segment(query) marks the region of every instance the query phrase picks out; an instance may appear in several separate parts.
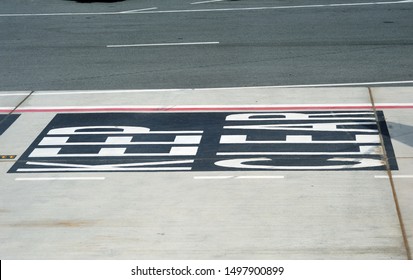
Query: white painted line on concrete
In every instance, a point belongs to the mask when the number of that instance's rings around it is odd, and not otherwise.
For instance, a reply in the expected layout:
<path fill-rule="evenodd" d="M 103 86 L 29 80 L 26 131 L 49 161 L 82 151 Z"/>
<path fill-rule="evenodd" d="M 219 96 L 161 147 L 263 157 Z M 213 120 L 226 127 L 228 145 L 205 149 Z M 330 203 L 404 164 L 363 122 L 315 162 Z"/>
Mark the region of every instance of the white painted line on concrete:
<path fill-rule="evenodd" d="M 191 167 L 146 167 L 128 168 L 130 167 L 125 168 L 121 168 L 111 167 L 104 168 L 96 167 L 98 168 L 91 167 L 89 168 L 52 168 L 48 169 L 42 168 L 27 168 L 19 169 L 16 171 L 21 172 L 71 172 L 80 171 L 78 172 L 89 171 L 87 172 L 95 171 L 99 172 L 106 171 L 110 172 L 114 171 L 118 172 L 119 171 L 191 171 Z"/>
<path fill-rule="evenodd" d="M 90 180 L 104 180 L 107 178 L 103 177 L 37 177 L 35 178 L 15 178 L 15 181 L 66 181 L 71 181 Z"/>
<path fill-rule="evenodd" d="M 317 84 L 307 84 L 289 85 L 267 86 L 247 87 L 243 87 L 209 88 L 201 88 L 191 89 L 196 91 L 213 90 L 225 90 L 232 89 L 230 90 L 239 89 L 266 89 L 289 88 L 308 88 L 341 87 L 364 86 L 371 86 L 390 85 L 394 85 L 413 84 L 413 80 L 409 80 L 407 81 L 392 81 L 372 82 L 368 82 L 346 83 L 339 83 Z"/>
<path fill-rule="evenodd" d="M 137 13 L 145 11 L 155 10 L 159 8 L 156 7 L 150 7 L 152 8 L 148 8 L 140 9 L 130 10 L 119 12 L 119 14 L 126 14 Z"/>
<path fill-rule="evenodd" d="M 191 164 L 194 160 L 173 160 L 169 161 L 147 162 L 134 163 L 118 164 L 105 164 L 95 165 L 75 164 L 59 163 L 47 162 L 34 162 L 28 161 L 27 165 L 42 166 L 41 168 L 23 168 L 16 170 L 19 172 L 48 172 L 55 171 L 53 172 L 80 171 L 146 171 L 190 171 L 192 167 L 175 167 L 171 166 L 163 167 L 156 167 L 162 165 L 185 164 Z"/>
<path fill-rule="evenodd" d="M 182 10 L 174 10 L 154 11 L 151 7 L 150 10 L 143 9 L 139 10 L 130 10 L 134 12 L 125 11 L 115 12 L 95 12 L 73 13 L 27 13 L 5 14 L 0 14 L 0 17 L 30 17 L 53 16 L 74 16 L 97 15 L 95 16 L 104 15 L 117 15 L 140 14 L 145 14 L 152 13 L 150 14 L 163 13 L 179 13 L 202 12 L 215 12 L 238 11 L 247 11 L 268 10 L 291 9 L 317 8 L 334 7 L 345 7 L 360 6 L 383 5 L 408 4 L 413 2 L 413 0 L 392 1 L 380 2 L 349 3 L 324 4 L 310 5 L 282 6 L 256 7 L 232 8 L 204 9 Z"/>
<path fill-rule="evenodd" d="M 272 86 L 272 88 L 305 88 L 310 87 L 308 88 L 315 87 L 341 87 L 362 86 L 366 86 L 383 85 L 387 85 L 408 84 L 413 84 L 413 80 L 409 80 L 411 81 L 394 81 L 374 82 L 369 82 L 349 83 L 341 83 L 321 84 L 317 84 L 297 85 L 292 85 L 276 86 Z"/>
<path fill-rule="evenodd" d="M 392 175 L 392 178 L 410 179 L 413 178 L 413 175 Z M 375 175 L 374 177 L 377 179 L 387 179 L 390 177 L 386 175 Z"/>
<path fill-rule="evenodd" d="M 136 47 L 149 47 L 168 46 L 181 46 L 200 45 L 215 45 L 220 43 L 218 42 L 175 42 L 173 43 L 162 43 L 142 44 L 136 44 L 116 45 L 108 45 L 105 47 L 110 48 L 117 48 Z"/>
<path fill-rule="evenodd" d="M 287 110 L 348 110 L 369 110 L 373 107 L 369 104 L 325 104 L 319 105 L 315 104 L 299 105 L 292 104 L 290 105 L 239 105 L 234 106 L 222 105 L 211 105 L 175 106 L 69 106 L 37 107 L 20 107 L 15 110 L 12 108 L 8 108 L 0 109 L 0 112 L 5 113 L 9 113 L 13 112 L 18 113 L 51 113 L 64 112 L 68 113 L 91 112 L 184 112 L 203 111 L 207 112 L 214 111 L 272 111 L 276 110 L 280 111 Z"/>
<path fill-rule="evenodd" d="M 199 180 L 216 180 L 235 179 L 283 179 L 286 177 L 284 176 L 264 176 L 256 175 L 252 175 L 250 176 L 194 176 L 194 179 Z"/>
<path fill-rule="evenodd" d="M 13 112 L 15 108 L 13 107 L 0 107 L 0 113 L 5 113 L 7 114 L 12 112 L 12 110 Z"/>
<path fill-rule="evenodd" d="M 16 96 L 26 96 L 30 94 L 30 92 L 22 92 L 10 93 L 4 92 L 6 93 L 0 93 L 0 97 Z"/>
<path fill-rule="evenodd" d="M 190 3 L 191 5 L 204 4 L 218 2 L 222 2 L 225 0 L 210 0 L 206 1 L 202 1 Z"/>
<path fill-rule="evenodd" d="M 37 91 L 33 92 L 32 96 L 41 95 L 57 95 L 66 94 L 70 95 L 75 94 L 122 94 L 154 92 L 166 92 L 197 91 L 205 91 L 212 90 L 216 91 L 223 90 L 254 89 L 266 89 L 289 88 L 306 88 L 339 87 L 365 86 L 386 85 L 396 85 L 413 84 L 413 80 L 408 81 L 394 81 L 372 82 L 348 83 L 314 84 L 287 85 L 271 86 L 240 87 L 233 87 L 211 88 L 200 88 L 166 89 L 147 89 L 125 90 L 73 90 L 51 91 Z"/>
<path fill-rule="evenodd" d="M 9 107 L 0 108 L 0 113 L 59 113 L 64 112 L 68 113 L 91 112 L 202 112 L 216 112 L 223 111 L 227 112 L 232 111 L 283 111 L 294 110 L 298 111 L 313 110 L 372 110 L 373 106 L 370 104 L 365 104 L 362 103 L 358 104 L 302 104 L 258 105 L 237 105 L 233 106 L 227 105 L 203 105 L 181 106 L 69 106 L 37 107 L 20 107 L 16 109 Z M 386 103 L 381 104 L 379 103 L 374 105 L 376 109 L 413 109 L 413 103 L 394 103 L 390 104 Z"/>
<path fill-rule="evenodd" d="M 138 89 L 136 90 L 75 90 L 47 91 L 39 91 L 33 92 L 32 96 L 33 95 L 37 96 L 58 95 L 72 95 L 79 94 L 77 95 L 96 94 L 127 94 L 136 93 L 157 92 L 178 92 L 184 90 L 182 89 Z"/>

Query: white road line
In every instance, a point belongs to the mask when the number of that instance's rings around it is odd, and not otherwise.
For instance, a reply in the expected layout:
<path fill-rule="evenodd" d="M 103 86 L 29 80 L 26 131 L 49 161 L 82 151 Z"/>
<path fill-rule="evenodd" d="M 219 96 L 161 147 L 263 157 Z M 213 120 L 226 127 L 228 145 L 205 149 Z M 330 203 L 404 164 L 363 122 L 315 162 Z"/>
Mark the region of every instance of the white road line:
<path fill-rule="evenodd" d="M 14 93 L 0 93 L 0 97 L 16 96 L 27 96 L 31 93 L 29 92 L 25 92 L 27 93 L 21 92 L 18 92 Z"/>
<path fill-rule="evenodd" d="M 126 14 L 137 13 L 145 11 L 155 10 L 159 8 L 156 7 L 150 7 L 152 8 L 148 8 L 140 9 L 130 10 L 119 12 L 119 14 Z"/>
<path fill-rule="evenodd" d="M 15 107 L 0 107 L 0 112 L 3 113 L 9 113 L 15 109 Z"/>
<path fill-rule="evenodd" d="M 77 13 L 61 13 L 58 12 L 54 13 L 31 13 L 33 14 L 28 13 L 24 13 L 18 14 L 19 13 L 13 14 L 0 14 L 0 17 L 39 17 L 58 16 L 79 16 L 96 15 L 94 16 L 101 15 L 118 15 L 123 13 L 121 12 L 97 12 Z"/>
<path fill-rule="evenodd" d="M 66 181 L 72 181 L 91 180 L 104 180 L 107 178 L 103 177 L 37 177 L 35 178 L 15 178 L 15 181 Z"/>
<path fill-rule="evenodd" d="M 198 112 L 202 111 L 206 112 L 219 111 L 284 111 L 293 110 L 297 111 L 314 110 L 373 110 L 373 105 L 366 103 L 360 104 L 286 104 L 264 105 L 197 105 L 187 106 L 183 105 L 169 106 L 96 106 L 73 106 L 69 107 L 65 106 L 41 107 L 20 107 L 16 109 L 11 107 L 0 107 L 0 113 L 18 113 L 71 112 L 73 113 L 78 112 L 156 112 Z M 413 103 L 375 103 L 375 109 L 413 109 Z"/>
<path fill-rule="evenodd" d="M 36 91 L 31 95 L 36 95 L 40 96 L 45 95 L 68 95 L 81 94 L 79 95 L 88 94 L 131 94 L 135 93 L 154 92 L 160 92 L 158 91 L 167 92 L 178 92 L 183 90 L 181 89 L 138 89 L 136 90 L 74 90 L 46 91 Z"/>
<path fill-rule="evenodd" d="M 225 0 L 210 0 L 206 1 L 202 1 L 190 3 L 191 5 L 204 4 L 218 2 L 222 2 Z"/>
<path fill-rule="evenodd" d="M 392 2 L 388 1 L 384 2 L 374 2 L 352 3 L 347 3 L 325 4 L 307 5 L 285 6 L 279 6 L 257 7 L 231 8 L 219 8 L 211 9 L 177 10 L 153 11 L 141 12 L 144 13 L 179 13 L 202 12 L 218 12 L 241 11 L 247 11 L 270 10 L 293 9 L 318 8 L 339 7 L 365 6 L 378 5 L 388 5 L 401 4 L 412 3 L 413 0 L 404 0 Z"/>
<path fill-rule="evenodd" d="M 0 113 L 43 113 L 47 112 L 51 113 L 56 112 L 131 112 L 193 112 L 234 111 L 289 111 L 293 110 L 297 111 L 314 110 L 373 110 L 373 104 L 363 103 L 358 104 L 278 104 L 256 105 L 186 105 L 164 106 L 138 106 L 134 105 L 126 106 L 125 105 L 119 106 L 62 106 L 40 107 L 20 107 L 16 109 L 13 107 L 0 107 Z M 376 103 L 374 108 L 383 110 L 386 109 L 413 109 L 413 103 Z M 193 132 L 191 131 L 187 133 L 198 133 L 198 131 Z"/>
<path fill-rule="evenodd" d="M 374 82 L 368 82 L 348 83 L 341 83 L 321 84 L 317 84 L 297 85 L 291 85 L 275 86 L 271 86 L 274 88 L 293 88 L 322 87 L 339 87 L 360 86 L 366 86 L 383 85 L 387 85 L 408 84 L 413 84 L 413 80 L 409 80 L 411 81 L 394 81 Z"/>
<path fill-rule="evenodd" d="M 179 46 L 198 45 L 212 45 L 219 44 L 219 42 L 184 42 L 178 43 L 180 42 L 176 42 L 172 43 L 163 43 L 143 44 L 138 44 L 118 45 L 108 45 L 105 47 L 110 48 L 116 48 L 135 47 L 148 47 L 167 46 Z"/>
<path fill-rule="evenodd" d="M 398 85 L 413 84 L 413 80 L 409 80 L 407 81 L 393 81 L 371 82 L 347 83 L 312 84 L 285 85 L 265 86 L 237 87 L 206 88 L 197 88 L 155 89 L 147 89 L 125 90 L 88 90 L 90 91 L 82 90 L 73 90 L 51 91 L 37 91 L 33 92 L 32 96 L 41 95 L 60 95 L 65 94 L 69 95 L 78 94 L 131 94 L 135 93 L 158 92 L 162 92 L 199 91 L 205 91 L 212 90 L 216 91 L 223 90 L 254 89 L 266 89 L 289 88 L 312 88 L 335 87 L 341 87 L 364 86 L 369 86 L 392 85 Z M 17 94 L 20 95 L 28 95 L 26 94 Z M 5 92 L 4 94 L 6 95 L 9 93 Z M 3 93 L 0 92 L 1 97 Z"/>
<path fill-rule="evenodd" d="M 392 178 L 396 178 L 407 179 L 413 178 L 413 175 L 392 175 Z M 375 175 L 374 177 L 377 179 L 387 179 L 390 178 L 386 175 Z"/>
<path fill-rule="evenodd" d="M 216 180 L 235 179 L 283 179 L 286 177 L 284 176 L 265 176 L 254 175 L 250 176 L 194 176 L 193 178 L 197 180 Z"/>
<path fill-rule="evenodd" d="M 116 12 L 82 12 L 78 13 L 72 12 L 62 13 L 64 12 L 48 13 L 27 13 L 5 14 L 0 14 L 0 17 L 32 17 L 53 16 L 91 16 L 96 15 L 94 16 L 105 15 L 120 15 L 124 14 L 125 15 L 151 11 L 157 9 L 157 7 L 152 7 L 150 8 L 145 8 L 141 9 L 131 10 Z"/>
<path fill-rule="evenodd" d="M 0 14 L 0 17 L 28 17 L 51 16 L 74 16 L 97 15 L 95 16 L 104 15 L 117 15 L 140 14 L 145 14 L 168 13 L 179 13 L 202 12 L 215 12 L 238 11 L 249 11 L 268 10 L 291 9 L 315 8 L 334 7 L 345 7 L 360 6 L 383 5 L 389 5 L 400 4 L 413 3 L 413 0 L 402 0 L 393 2 L 389 1 L 381 2 L 348 3 L 325 4 L 311 5 L 283 6 L 256 7 L 234 8 L 205 9 L 183 10 L 172 10 L 156 11 L 152 8 L 148 8 L 139 10 L 130 10 L 134 12 L 125 11 L 115 12 L 96 12 L 74 13 L 27 13 L 5 14 Z"/>

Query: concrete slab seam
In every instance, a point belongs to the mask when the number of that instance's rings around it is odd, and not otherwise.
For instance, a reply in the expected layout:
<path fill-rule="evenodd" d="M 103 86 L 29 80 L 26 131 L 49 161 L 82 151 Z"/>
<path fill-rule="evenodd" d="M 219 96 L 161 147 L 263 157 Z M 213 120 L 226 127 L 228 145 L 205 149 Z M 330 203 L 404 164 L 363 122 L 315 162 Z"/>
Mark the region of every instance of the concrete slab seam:
<path fill-rule="evenodd" d="M 375 105 L 374 97 L 372 91 L 371 87 L 368 87 L 369 96 L 371 101 L 372 107 L 376 120 L 383 152 L 387 175 L 390 183 L 397 214 L 399 221 L 400 226 L 407 257 L 408 260 L 412 260 L 412 256 L 407 235 L 406 229 L 404 224 L 402 212 L 401 211 L 393 177 L 392 171 L 390 167 L 382 133 L 381 127 L 379 124 L 379 119 L 377 113 L 377 109 Z"/>
<path fill-rule="evenodd" d="M 5 113 L 9 115 L 10 115 L 16 112 L 17 109 L 31 96 L 34 92 L 35 91 L 31 91 L 28 95 L 24 96 L 26 97 L 14 107 L 4 108 L 0 108 L 0 113 Z M 3 118 L 5 119 L 0 120 L 0 125 L 5 121 L 6 121 L 7 118 Z"/>

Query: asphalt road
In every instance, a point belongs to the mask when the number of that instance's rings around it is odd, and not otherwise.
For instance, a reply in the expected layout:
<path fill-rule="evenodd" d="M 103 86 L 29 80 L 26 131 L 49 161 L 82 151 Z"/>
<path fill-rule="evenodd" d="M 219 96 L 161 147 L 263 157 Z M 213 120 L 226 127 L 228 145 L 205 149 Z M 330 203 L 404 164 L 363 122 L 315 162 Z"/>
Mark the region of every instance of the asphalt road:
<path fill-rule="evenodd" d="M 198 4 L 196 0 L 140 1 L 135 0 L 90 2 L 65 0 L 1 0 L 0 8 L 0 90 L 37 90 L 193 88 L 230 87 L 374 82 L 413 81 L 413 2 L 390 1 L 379 5 L 367 0 L 318 0 L 312 1 L 290 0 L 278 1 L 260 0 L 218 1 Z M 122 46 L 137 44 L 173 44 L 178 45 L 146 46 Z"/>

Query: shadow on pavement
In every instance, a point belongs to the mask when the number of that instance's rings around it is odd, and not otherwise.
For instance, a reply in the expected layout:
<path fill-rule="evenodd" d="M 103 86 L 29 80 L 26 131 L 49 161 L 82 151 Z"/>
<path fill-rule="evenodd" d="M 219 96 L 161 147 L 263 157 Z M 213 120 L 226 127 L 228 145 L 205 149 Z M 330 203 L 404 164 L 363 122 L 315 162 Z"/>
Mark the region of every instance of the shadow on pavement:
<path fill-rule="evenodd" d="M 413 126 L 406 125 L 398 123 L 391 122 L 387 122 L 388 127 L 391 133 L 391 137 L 396 140 L 409 146 L 413 147 Z"/>

